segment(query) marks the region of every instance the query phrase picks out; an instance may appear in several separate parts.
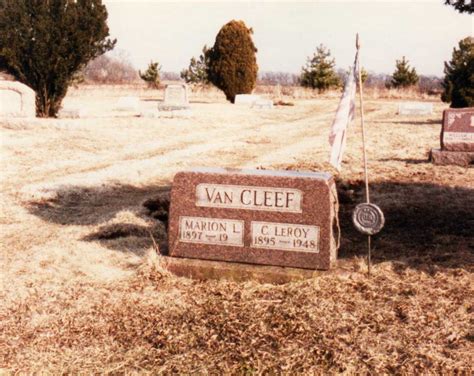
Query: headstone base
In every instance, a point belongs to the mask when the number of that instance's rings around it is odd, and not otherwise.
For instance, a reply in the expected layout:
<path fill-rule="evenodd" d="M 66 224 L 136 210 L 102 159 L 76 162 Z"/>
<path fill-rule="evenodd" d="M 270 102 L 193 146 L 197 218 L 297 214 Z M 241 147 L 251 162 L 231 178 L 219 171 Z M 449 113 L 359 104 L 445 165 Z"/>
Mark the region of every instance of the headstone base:
<path fill-rule="evenodd" d="M 286 267 L 257 265 L 218 261 L 203 260 L 162 256 L 162 266 L 167 270 L 173 274 L 180 277 L 185 277 L 198 280 L 229 280 L 237 282 L 254 281 L 261 283 L 282 284 L 294 281 L 309 279 L 329 273 L 336 273 L 343 274 L 348 272 L 345 270 L 336 268 L 331 271 L 311 270 Z"/>
<path fill-rule="evenodd" d="M 174 111 L 185 110 L 189 110 L 191 106 L 187 105 L 175 105 L 163 104 L 159 104 L 158 106 L 158 110 L 161 111 Z"/>
<path fill-rule="evenodd" d="M 64 108 L 59 111 L 58 116 L 60 118 L 65 118 L 76 119 L 84 117 L 84 112 L 79 109 L 72 109 Z"/>
<path fill-rule="evenodd" d="M 430 153 L 430 160 L 436 165 L 449 165 L 468 166 L 474 164 L 474 151 L 469 152 L 469 151 L 465 152 L 459 151 L 447 151 L 439 149 L 432 149 Z"/>
<path fill-rule="evenodd" d="M 192 111 L 190 110 L 177 110 L 173 111 L 158 111 L 158 117 L 163 118 L 190 118 L 192 115 Z"/>
<path fill-rule="evenodd" d="M 160 116 L 160 114 L 158 110 L 145 110 L 140 113 L 140 117 L 145 118 L 159 118 Z"/>
<path fill-rule="evenodd" d="M 273 102 L 272 100 L 262 99 L 261 100 L 257 100 L 251 107 L 257 109 L 272 109 L 273 107 Z"/>

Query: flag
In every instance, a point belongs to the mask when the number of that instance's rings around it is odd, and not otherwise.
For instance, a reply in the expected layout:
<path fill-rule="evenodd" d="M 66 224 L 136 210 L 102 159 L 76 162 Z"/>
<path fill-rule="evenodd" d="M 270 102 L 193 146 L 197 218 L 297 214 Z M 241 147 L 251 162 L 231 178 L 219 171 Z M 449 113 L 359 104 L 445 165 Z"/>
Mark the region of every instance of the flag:
<path fill-rule="evenodd" d="M 331 132 L 329 138 L 329 142 L 331 146 L 330 163 L 339 171 L 341 167 L 341 163 L 346 141 L 346 135 L 348 126 L 354 117 L 355 107 L 355 101 L 357 69 L 358 53 L 356 55 L 353 67 L 350 69 L 348 77 L 346 81 L 344 91 L 337 109 L 336 115 L 331 128 Z"/>

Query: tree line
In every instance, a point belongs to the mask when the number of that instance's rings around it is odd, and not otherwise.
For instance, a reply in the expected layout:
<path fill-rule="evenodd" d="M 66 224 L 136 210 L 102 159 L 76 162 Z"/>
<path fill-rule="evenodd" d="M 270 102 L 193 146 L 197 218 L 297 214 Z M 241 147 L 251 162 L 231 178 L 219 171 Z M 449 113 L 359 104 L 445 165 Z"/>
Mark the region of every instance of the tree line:
<path fill-rule="evenodd" d="M 37 115 L 41 117 L 55 117 L 69 86 L 81 79 L 81 74 L 101 80 L 109 79 L 114 72 L 117 80 L 137 77 L 129 63 L 117 78 L 117 61 L 103 54 L 116 46 L 116 39 L 110 39 L 107 23 L 108 13 L 101 0 L 54 0 L 48 1 L 26 0 L 0 0 L 0 70 L 12 75 L 15 79 L 31 87 L 36 93 Z M 223 91 L 229 101 L 233 102 L 237 94 L 251 93 L 259 79 L 282 84 L 297 84 L 323 92 L 343 85 L 345 72 L 336 69 L 335 60 L 326 46 L 319 44 L 314 54 L 310 56 L 297 77 L 282 73 L 263 73 L 258 78 L 257 49 L 252 40 L 253 30 L 240 21 L 231 20 L 221 28 L 212 47 L 203 46 L 201 56 L 191 58 L 189 66 L 180 73 L 180 77 L 187 82 L 197 84 L 211 84 Z M 468 37 L 459 42 L 458 47 L 454 48 L 451 61 L 445 63 L 441 99 L 455 107 L 474 106 L 474 38 Z M 420 84 L 433 84 L 433 80 L 428 77 L 420 77 L 406 58 L 397 59 L 394 73 L 383 82 L 386 87 L 402 88 Z M 157 87 L 160 81 L 160 64 L 152 61 L 145 72 L 138 72 L 139 76 L 152 87 Z M 463 13 L 473 13 L 472 2 L 460 0 L 445 0 L 446 4 Z M 376 82 L 381 77 L 361 71 L 364 82 Z"/>

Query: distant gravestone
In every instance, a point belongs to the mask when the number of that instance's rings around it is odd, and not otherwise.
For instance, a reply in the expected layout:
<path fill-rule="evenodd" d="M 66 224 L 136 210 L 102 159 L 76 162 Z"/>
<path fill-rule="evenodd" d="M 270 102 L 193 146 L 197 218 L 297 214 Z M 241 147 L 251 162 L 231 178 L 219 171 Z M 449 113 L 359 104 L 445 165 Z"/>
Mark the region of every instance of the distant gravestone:
<path fill-rule="evenodd" d="M 138 112 L 139 108 L 140 102 L 139 98 L 135 96 L 124 96 L 118 98 L 117 103 L 115 108 L 118 112 L 119 111 Z"/>
<path fill-rule="evenodd" d="M 72 108 L 66 107 L 64 108 L 63 108 L 59 111 L 58 116 L 60 118 L 69 118 L 74 119 L 81 118 L 85 117 L 86 114 L 84 110 L 79 108 Z"/>
<path fill-rule="evenodd" d="M 257 100 L 252 106 L 252 108 L 261 109 L 272 109 L 273 107 L 273 101 L 268 99 L 259 99 L 261 100 Z"/>
<path fill-rule="evenodd" d="M 164 101 L 157 106 L 160 111 L 167 111 L 184 110 L 189 109 L 188 89 L 186 84 L 173 84 L 166 86 L 164 96 Z"/>
<path fill-rule="evenodd" d="M 403 103 L 400 103 L 398 109 L 398 114 L 401 115 L 431 115 L 433 112 L 433 104 L 431 103 L 417 102 L 407 102 Z"/>
<path fill-rule="evenodd" d="M 259 95 L 249 94 L 239 94 L 235 96 L 234 104 L 239 105 L 253 106 L 256 102 L 262 100 L 262 99 Z"/>
<path fill-rule="evenodd" d="M 441 149 L 434 149 L 430 152 L 433 163 L 441 165 L 457 165 L 466 166 L 474 163 L 474 108 L 462 108 L 460 109 L 448 109 L 443 112 L 443 123 L 440 137 Z"/>
<path fill-rule="evenodd" d="M 277 171 L 219 169 L 197 169 L 176 174 L 172 185 L 169 231 L 169 256 L 245 263 L 313 269 L 328 269 L 336 259 L 337 251 L 333 227 L 337 214 L 337 195 L 333 178 L 330 174 L 324 173 Z"/>
<path fill-rule="evenodd" d="M 441 135 L 441 145 L 443 150 L 454 151 L 474 151 L 474 108 L 464 108 L 462 109 L 449 109 L 444 111 L 443 116 L 443 123 Z"/>
<path fill-rule="evenodd" d="M 13 81 L 8 81 L 0 80 L 0 117 L 20 117 L 27 118 L 36 116 L 35 93 L 31 88 L 21 83 Z"/>
<path fill-rule="evenodd" d="M 140 117 L 145 118 L 156 118 L 160 117 L 160 114 L 158 110 L 154 109 L 146 109 L 148 110 L 144 110 L 140 113 Z"/>

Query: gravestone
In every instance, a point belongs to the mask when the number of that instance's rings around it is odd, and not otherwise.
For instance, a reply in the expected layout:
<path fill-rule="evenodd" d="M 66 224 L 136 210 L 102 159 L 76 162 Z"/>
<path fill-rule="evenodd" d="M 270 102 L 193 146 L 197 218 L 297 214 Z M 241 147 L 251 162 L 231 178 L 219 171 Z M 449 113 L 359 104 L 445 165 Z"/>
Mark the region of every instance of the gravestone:
<path fill-rule="evenodd" d="M 119 98 L 116 105 L 115 110 L 119 111 L 138 112 L 139 108 L 140 102 L 139 98 L 135 96 L 122 96 L 124 97 L 119 97 Z"/>
<path fill-rule="evenodd" d="M 398 109 L 398 114 L 401 115 L 431 115 L 433 112 L 433 104 L 431 103 L 417 102 L 407 102 L 403 103 L 400 103 Z"/>
<path fill-rule="evenodd" d="M 58 113 L 58 117 L 61 118 L 66 118 L 75 119 L 82 118 L 86 116 L 86 113 L 84 109 L 79 108 L 67 107 L 63 107 Z"/>
<path fill-rule="evenodd" d="M 336 258 L 337 250 L 333 228 L 333 224 L 337 217 L 337 195 L 333 178 L 327 173 L 253 170 L 216 169 L 197 169 L 176 174 L 172 187 L 169 229 L 169 256 L 222 261 L 312 269 L 329 269 Z"/>
<path fill-rule="evenodd" d="M 440 137 L 441 149 L 432 149 L 431 154 L 431 159 L 435 164 L 446 165 L 457 165 L 466 166 L 474 163 L 474 108 L 470 108 L 452 109 L 448 109 L 443 112 L 443 123 Z"/>
<path fill-rule="evenodd" d="M 474 151 L 474 108 L 464 108 L 462 109 L 453 109 L 445 110 L 443 114 L 443 123 L 441 135 L 441 146 L 443 150 L 454 151 Z"/>
<path fill-rule="evenodd" d="M 140 117 L 145 118 L 159 118 L 160 116 L 160 114 L 158 110 L 156 109 L 147 109 L 145 110 L 144 110 L 140 113 Z"/>
<path fill-rule="evenodd" d="M 239 94 L 235 96 L 234 104 L 239 105 L 253 106 L 256 102 L 261 100 L 262 99 L 259 95 L 247 94 Z"/>
<path fill-rule="evenodd" d="M 158 105 L 158 109 L 161 111 L 168 111 L 185 110 L 189 109 L 188 90 L 186 84 L 173 84 L 166 86 L 164 96 L 164 102 Z"/>
<path fill-rule="evenodd" d="M 0 117 L 18 117 L 27 118 L 36 116 L 35 93 L 31 88 L 19 82 L 0 80 Z"/>
<path fill-rule="evenodd" d="M 253 103 L 252 108 L 261 109 L 272 109 L 273 107 L 273 101 L 268 99 L 260 99 Z"/>

